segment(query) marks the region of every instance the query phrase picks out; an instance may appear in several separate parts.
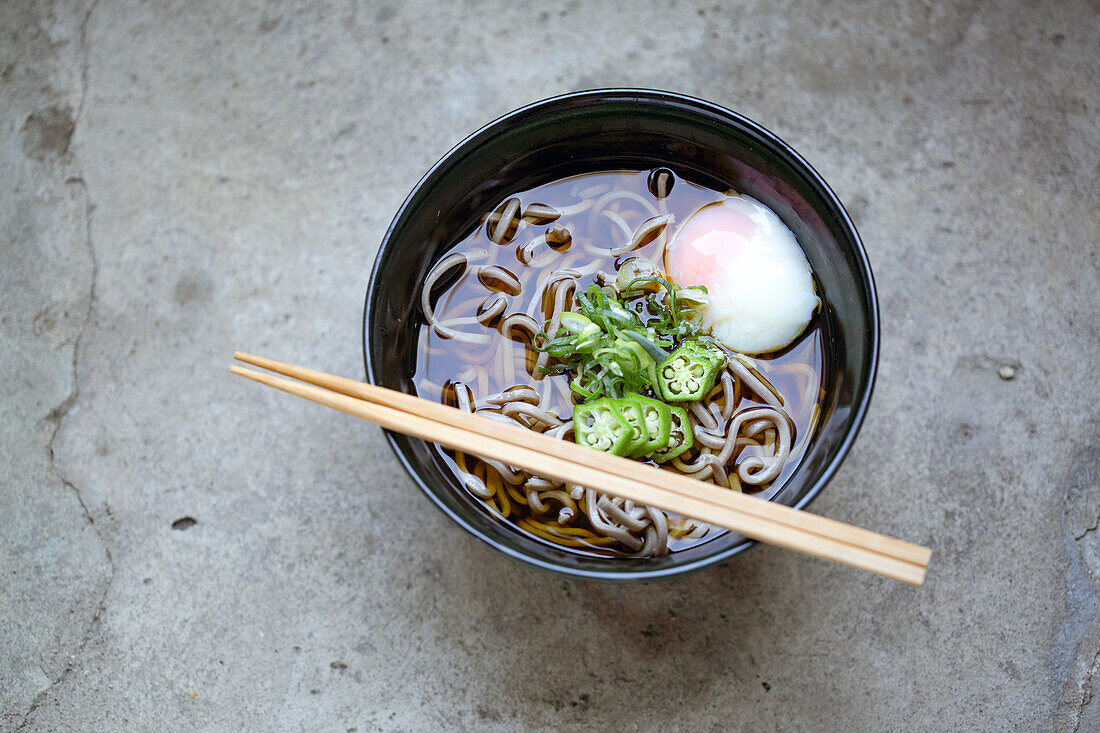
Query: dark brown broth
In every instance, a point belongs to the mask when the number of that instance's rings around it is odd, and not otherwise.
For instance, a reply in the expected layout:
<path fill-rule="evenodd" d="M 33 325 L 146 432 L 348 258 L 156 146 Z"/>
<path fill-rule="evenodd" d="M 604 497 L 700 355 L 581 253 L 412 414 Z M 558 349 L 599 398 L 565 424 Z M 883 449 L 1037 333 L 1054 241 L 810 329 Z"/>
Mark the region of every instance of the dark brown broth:
<path fill-rule="evenodd" d="M 646 200 L 659 213 L 670 213 L 676 218 L 668 232 L 668 241 L 692 213 L 726 195 L 676 177 L 670 194 L 661 202 L 653 196 L 647 184 L 651 171 L 619 171 L 574 176 L 515 194 L 525 206 L 535 202 L 566 210 L 586 198 L 601 198 L 606 192 L 626 192 L 628 196 L 559 220 L 537 224 L 522 222 L 508 245 L 493 244 L 482 224 L 449 252 L 488 252 L 476 264 L 495 264 L 518 276 L 523 286 L 519 296 L 502 293 L 508 303 L 505 313 L 526 312 L 542 325 L 546 315 L 541 303 L 531 303 L 538 279 L 559 268 L 596 264 L 598 269 L 577 279 L 579 291 L 595 281 L 600 270 L 614 277 L 617 258 L 585 249 L 606 250 L 628 241 L 629 235 L 602 211 L 615 210 L 631 231 L 654 214 L 631 196 Z M 489 345 L 466 344 L 443 338 L 424 325 L 420 327 L 414 383 L 421 397 L 441 401 L 445 384 L 456 379 L 467 383 L 476 400 L 520 383 L 534 386 L 543 396 L 542 407 L 567 420 L 572 411 L 567 375 L 548 375 L 538 382 L 523 364 L 523 345 L 506 339 L 496 330 L 476 324 L 458 327 L 461 331 L 490 335 Z M 778 493 L 801 461 L 816 425 L 822 369 L 821 333 L 817 316 L 796 343 L 783 351 L 755 359 L 758 370 L 778 390 L 795 424 L 794 447 L 779 477 L 757 494 L 768 499 Z M 452 275 L 436 286 L 433 302 L 438 320 L 475 316 L 481 303 L 495 294 L 469 270 L 456 281 Z M 518 260 L 518 250 L 557 223 L 571 228 L 573 244 L 562 252 L 543 242 L 535 251 L 531 266 Z M 713 528 L 700 539 L 670 539 L 670 552 L 697 545 L 726 533 Z M 511 346 L 515 364 L 511 379 L 493 355 L 500 346 Z M 654 242 L 633 252 L 660 264 L 660 242 Z M 621 554 L 613 549 L 594 547 L 570 550 L 596 555 Z M 743 396 L 736 410 L 762 403 L 751 394 Z M 457 472 L 453 458 L 440 449 L 444 461 Z M 545 542 L 549 542 L 521 528 L 515 529 Z M 585 197 L 593 188 L 606 190 Z M 521 504 L 513 509 L 529 513 Z"/>

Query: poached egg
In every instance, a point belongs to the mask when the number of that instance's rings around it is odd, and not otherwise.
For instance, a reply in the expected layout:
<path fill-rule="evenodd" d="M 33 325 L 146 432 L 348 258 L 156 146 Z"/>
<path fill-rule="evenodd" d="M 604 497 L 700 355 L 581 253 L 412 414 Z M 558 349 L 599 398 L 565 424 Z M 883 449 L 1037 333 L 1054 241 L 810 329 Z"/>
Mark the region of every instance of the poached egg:
<path fill-rule="evenodd" d="M 733 195 L 698 210 L 687 219 L 665 251 L 665 270 L 676 283 L 684 286 L 703 285 L 708 289 L 709 304 L 703 308 L 703 324 L 715 339 L 734 351 L 746 354 L 762 354 L 777 351 L 792 343 L 804 330 L 820 303 L 815 291 L 811 268 L 793 233 L 772 210 L 749 196 Z"/>

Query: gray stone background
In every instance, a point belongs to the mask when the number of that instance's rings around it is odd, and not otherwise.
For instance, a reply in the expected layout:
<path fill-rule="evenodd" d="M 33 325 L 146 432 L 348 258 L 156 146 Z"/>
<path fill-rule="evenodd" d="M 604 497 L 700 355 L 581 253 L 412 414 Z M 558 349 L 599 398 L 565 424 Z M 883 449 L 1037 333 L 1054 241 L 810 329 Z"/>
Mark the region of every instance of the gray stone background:
<path fill-rule="evenodd" d="M 16 2 L 0 3 L 0 726 L 12 730 L 159 730 L 1098 730 L 1100 409 L 1097 405 L 1100 286 L 1100 13 L 1095 2 L 1007 3 L 572 2 L 528 10 L 513 2 Z M 226 371 L 235 347 L 354 376 L 362 374 L 359 335 L 363 291 L 379 238 L 405 195 L 431 163 L 468 132 L 516 106 L 563 91 L 610 85 L 654 86 L 706 97 L 760 121 L 805 154 L 846 201 L 866 241 L 881 291 L 884 338 L 877 394 L 857 447 L 813 511 L 934 547 L 929 582 L 920 590 L 769 547 L 696 576 L 644 586 L 616 587 L 557 579 L 498 556 L 452 526 L 419 495 L 373 427 L 233 378 Z"/>

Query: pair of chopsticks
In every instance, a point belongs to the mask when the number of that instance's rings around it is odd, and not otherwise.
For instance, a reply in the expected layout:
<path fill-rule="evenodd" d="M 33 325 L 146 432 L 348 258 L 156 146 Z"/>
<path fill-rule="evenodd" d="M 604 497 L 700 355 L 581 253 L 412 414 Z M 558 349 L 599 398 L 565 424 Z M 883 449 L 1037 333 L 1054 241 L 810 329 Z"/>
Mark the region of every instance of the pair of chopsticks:
<path fill-rule="evenodd" d="M 237 366 L 230 369 L 238 375 L 374 423 L 386 429 L 529 470 L 536 474 L 577 484 L 739 532 L 747 537 L 865 570 L 917 586 L 923 583 L 931 551 L 927 548 L 717 486 L 684 476 L 513 426 L 393 390 L 237 351 L 234 359 L 299 381 L 295 381 Z"/>

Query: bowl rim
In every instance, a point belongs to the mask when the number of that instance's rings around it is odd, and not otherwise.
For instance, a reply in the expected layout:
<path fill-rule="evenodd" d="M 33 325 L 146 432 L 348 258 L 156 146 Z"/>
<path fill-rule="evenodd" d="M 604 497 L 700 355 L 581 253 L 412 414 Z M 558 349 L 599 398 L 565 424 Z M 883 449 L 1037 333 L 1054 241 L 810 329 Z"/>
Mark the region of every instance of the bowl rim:
<path fill-rule="evenodd" d="M 727 123 L 744 128 L 801 173 L 836 215 L 838 222 L 852 240 L 860 274 L 866 285 L 869 307 L 870 352 L 867 386 L 854 402 L 851 410 L 852 422 L 836 453 L 792 508 L 805 509 L 835 476 L 858 436 L 871 401 L 876 381 L 880 346 L 880 313 L 876 287 L 868 256 L 854 223 L 839 198 L 818 172 L 786 142 L 756 122 L 721 105 L 681 93 L 647 88 L 613 87 L 569 92 L 532 102 L 500 116 L 466 136 L 436 161 L 415 184 L 396 212 L 379 244 L 368 281 L 363 314 L 362 345 L 367 381 L 376 385 L 376 365 L 371 355 L 369 334 L 373 312 L 372 305 L 381 278 L 380 264 L 397 226 L 422 189 L 443 168 L 464 151 L 522 118 L 565 104 L 637 101 L 651 104 L 684 106 L 724 119 Z M 643 581 L 682 575 L 724 562 L 754 547 L 759 542 L 749 538 L 724 550 L 679 565 L 651 570 L 633 570 L 629 572 L 570 567 L 509 547 L 473 525 L 439 499 L 419 472 L 418 467 L 398 446 L 396 434 L 383 429 L 388 444 L 405 470 L 430 501 L 460 527 L 492 548 L 524 563 L 556 574 L 592 580 L 616 582 Z"/>

